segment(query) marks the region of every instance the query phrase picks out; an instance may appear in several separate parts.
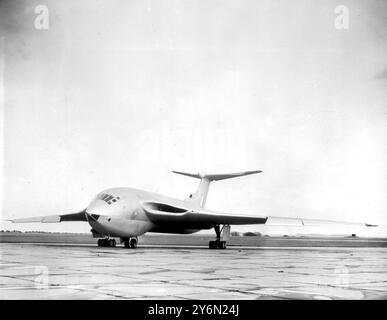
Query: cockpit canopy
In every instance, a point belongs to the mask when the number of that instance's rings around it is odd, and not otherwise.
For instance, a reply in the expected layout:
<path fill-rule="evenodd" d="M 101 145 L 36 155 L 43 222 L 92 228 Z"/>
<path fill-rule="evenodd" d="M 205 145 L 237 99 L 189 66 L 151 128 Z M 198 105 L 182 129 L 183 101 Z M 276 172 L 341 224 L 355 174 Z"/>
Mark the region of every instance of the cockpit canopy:
<path fill-rule="evenodd" d="M 106 203 L 110 205 L 111 204 L 118 201 L 121 198 L 118 196 L 114 196 L 109 194 L 103 193 L 99 194 L 98 194 L 96 198 L 97 199 L 105 201 Z"/>

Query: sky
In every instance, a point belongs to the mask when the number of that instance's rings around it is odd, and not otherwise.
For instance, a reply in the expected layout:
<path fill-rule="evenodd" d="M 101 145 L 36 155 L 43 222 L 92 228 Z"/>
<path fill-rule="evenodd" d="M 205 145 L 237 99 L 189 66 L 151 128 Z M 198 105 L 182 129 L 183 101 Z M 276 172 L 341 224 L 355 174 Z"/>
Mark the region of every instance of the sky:
<path fill-rule="evenodd" d="M 74 212 L 84 209 L 97 192 L 110 187 L 127 186 L 184 198 L 196 189 L 198 181 L 172 174 L 171 170 L 194 172 L 232 172 L 248 170 L 264 170 L 261 174 L 211 184 L 207 208 L 232 213 L 324 219 L 380 224 L 381 228 L 358 231 L 364 236 L 387 235 L 387 169 L 387 112 L 387 2 L 382 0 L 322 1 L 294 0 L 163 1 L 91 0 L 78 1 L 4 0 L 0 2 L 0 31 L 1 181 L 1 219 Z M 0 227 L 6 229 L 87 232 L 91 226 L 80 223 L 17 225 L 2 221 Z M 353 232 L 348 230 L 288 229 L 246 226 L 233 229 L 285 233 Z M 49 26 L 44 31 L 35 27 L 37 5 L 48 7 Z M 348 29 L 337 29 L 335 8 L 339 5 L 347 6 L 349 15 Z"/>

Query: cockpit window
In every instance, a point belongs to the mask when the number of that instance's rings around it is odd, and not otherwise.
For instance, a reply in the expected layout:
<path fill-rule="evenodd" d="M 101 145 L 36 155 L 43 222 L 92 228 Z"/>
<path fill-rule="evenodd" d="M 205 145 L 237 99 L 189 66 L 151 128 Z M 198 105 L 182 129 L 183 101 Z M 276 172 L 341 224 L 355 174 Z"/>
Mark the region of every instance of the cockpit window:
<path fill-rule="evenodd" d="M 107 203 L 108 202 L 114 198 L 113 196 L 109 195 L 108 197 L 104 199 Z"/>
<path fill-rule="evenodd" d="M 100 193 L 102 194 L 97 195 L 96 199 L 102 200 L 106 202 L 106 203 L 110 205 L 111 204 L 113 203 L 111 202 L 115 202 L 119 200 L 120 198 L 121 197 L 116 197 L 112 195 L 104 193 Z"/>

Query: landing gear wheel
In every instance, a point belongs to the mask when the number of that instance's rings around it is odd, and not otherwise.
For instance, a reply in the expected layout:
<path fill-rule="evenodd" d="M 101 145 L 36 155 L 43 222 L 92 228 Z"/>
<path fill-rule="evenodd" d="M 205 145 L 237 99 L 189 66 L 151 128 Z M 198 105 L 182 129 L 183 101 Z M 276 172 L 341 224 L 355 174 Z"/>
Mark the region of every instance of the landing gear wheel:
<path fill-rule="evenodd" d="M 137 239 L 135 238 L 131 238 L 130 243 L 130 247 L 133 248 L 137 248 Z"/>
<path fill-rule="evenodd" d="M 217 239 L 214 241 L 210 241 L 209 244 L 209 248 L 212 249 L 226 249 L 226 241 L 221 241 L 221 230 L 219 225 L 214 225 L 214 229 L 216 233 Z"/>
<path fill-rule="evenodd" d="M 128 238 L 125 238 L 121 241 L 124 242 L 124 247 L 127 248 L 137 248 L 138 241 L 137 237 L 132 237 Z"/>
<path fill-rule="evenodd" d="M 98 247 L 115 247 L 116 245 L 116 241 L 115 239 L 111 239 L 105 238 L 103 239 L 98 239 L 97 243 Z"/>
<path fill-rule="evenodd" d="M 212 249 L 226 249 L 226 241 L 221 241 L 215 240 L 217 241 L 210 241 L 209 244 L 209 248 Z"/>

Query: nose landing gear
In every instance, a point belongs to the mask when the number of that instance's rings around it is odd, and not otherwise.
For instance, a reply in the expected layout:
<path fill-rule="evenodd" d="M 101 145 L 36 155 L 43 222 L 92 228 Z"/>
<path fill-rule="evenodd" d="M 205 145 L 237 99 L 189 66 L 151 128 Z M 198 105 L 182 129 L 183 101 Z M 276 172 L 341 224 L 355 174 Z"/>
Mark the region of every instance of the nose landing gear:
<path fill-rule="evenodd" d="M 99 239 L 97 243 L 99 247 L 115 247 L 116 245 L 116 240 L 114 239 L 105 238 L 103 239 Z"/>
<path fill-rule="evenodd" d="M 131 237 L 129 238 L 121 238 L 121 242 L 123 242 L 125 248 L 137 248 L 138 240 L 138 238 L 136 237 Z M 116 241 L 115 239 L 111 239 L 107 237 L 108 238 L 99 239 L 97 243 L 98 245 L 98 247 L 116 247 Z"/>
<path fill-rule="evenodd" d="M 137 248 L 138 241 L 137 237 L 131 237 L 129 238 L 123 238 L 123 240 L 125 248 Z"/>

